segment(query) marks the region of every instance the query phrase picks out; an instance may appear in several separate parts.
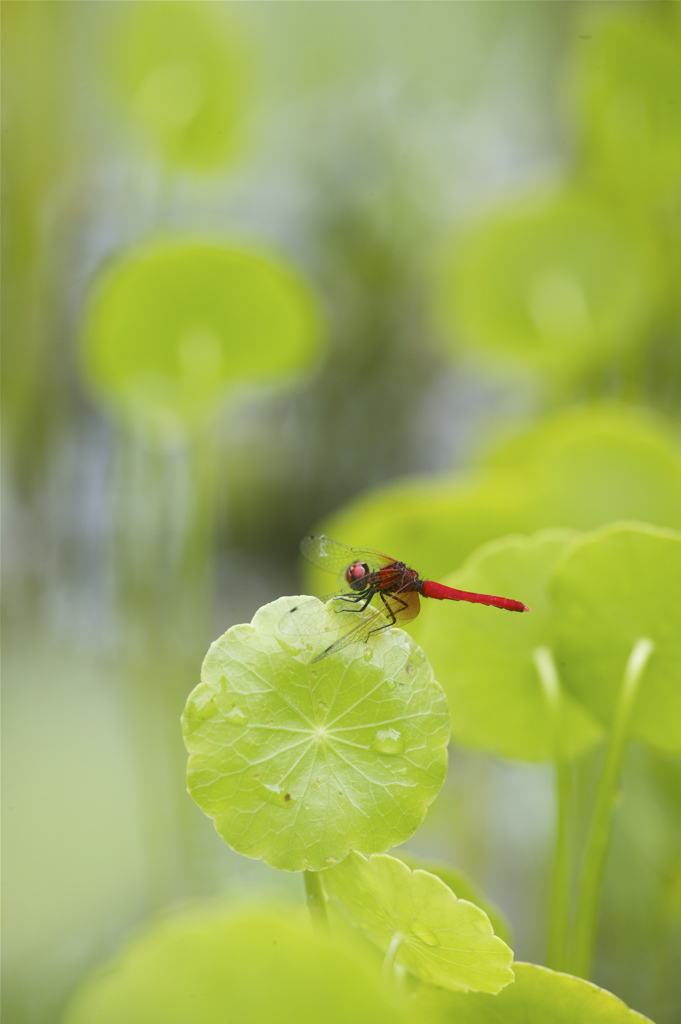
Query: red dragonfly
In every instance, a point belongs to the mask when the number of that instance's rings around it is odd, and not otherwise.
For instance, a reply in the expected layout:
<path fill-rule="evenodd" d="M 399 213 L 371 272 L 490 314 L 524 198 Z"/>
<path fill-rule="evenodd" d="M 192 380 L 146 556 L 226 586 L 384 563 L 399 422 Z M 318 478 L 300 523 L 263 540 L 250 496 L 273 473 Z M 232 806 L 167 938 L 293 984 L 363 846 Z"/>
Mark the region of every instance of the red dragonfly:
<path fill-rule="evenodd" d="M 366 642 L 372 634 L 394 625 L 409 622 L 418 615 L 420 608 L 419 596 L 441 600 L 465 601 L 517 612 L 526 612 L 530 610 L 524 603 L 512 599 L 460 590 L 420 578 L 419 574 L 404 563 L 373 550 L 350 547 L 321 536 L 307 536 L 301 543 L 301 552 L 307 560 L 319 568 L 338 575 L 345 589 L 334 598 L 342 606 L 335 609 L 339 612 L 363 612 L 374 601 L 374 614 L 364 618 L 312 660 L 312 664 L 351 643 Z"/>

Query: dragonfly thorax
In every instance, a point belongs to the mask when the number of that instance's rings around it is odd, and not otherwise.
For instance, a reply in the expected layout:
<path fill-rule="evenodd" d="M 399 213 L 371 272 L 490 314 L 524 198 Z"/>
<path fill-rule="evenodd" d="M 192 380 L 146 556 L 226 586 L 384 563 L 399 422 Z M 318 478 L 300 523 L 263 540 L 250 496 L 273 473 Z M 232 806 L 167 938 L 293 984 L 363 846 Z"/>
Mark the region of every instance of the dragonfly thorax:
<path fill-rule="evenodd" d="M 345 576 L 347 582 L 351 588 L 359 590 L 363 589 L 366 577 L 370 574 L 370 569 L 367 563 L 358 561 L 350 565 L 346 571 Z"/>

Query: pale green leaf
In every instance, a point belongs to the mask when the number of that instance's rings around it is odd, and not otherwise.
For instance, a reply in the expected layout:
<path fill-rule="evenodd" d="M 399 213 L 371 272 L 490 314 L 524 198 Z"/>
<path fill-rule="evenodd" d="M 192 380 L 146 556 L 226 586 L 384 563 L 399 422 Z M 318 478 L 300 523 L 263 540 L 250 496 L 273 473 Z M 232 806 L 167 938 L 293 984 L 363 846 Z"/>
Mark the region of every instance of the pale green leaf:
<path fill-rule="evenodd" d="M 649 1019 L 630 1009 L 613 994 L 587 981 L 532 964 L 514 963 L 515 984 L 508 986 L 495 996 L 479 993 L 460 994 L 424 987 L 419 994 L 412 1009 L 413 1024 L 526 1024 L 643 1024 Z"/>
<path fill-rule="evenodd" d="M 377 634 L 363 649 L 353 645 L 310 665 L 321 644 L 282 630 L 284 622 L 301 599 L 287 597 L 259 609 L 251 624 L 235 626 L 212 645 L 202 668 L 202 683 L 191 693 L 183 719 L 186 745 L 191 755 L 188 769 L 189 791 L 205 813 L 214 818 L 217 831 L 236 851 L 286 870 L 321 869 L 342 859 L 353 849 L 371 854 L 406 840 L 415 831 L 442 785 L 446 771 L 449 728 L 446 700 L 423 653 L 405 633 L 394 629 Z M 305 599 L 308 609 L 315 604 L 317 633 L 339 628 L 335 612 L 313 599 Z"/>
<path fill-rule="evenodd" d="M 681 68 L 678 57 L 681 38 L 678 21 L 642 17 L 634 4 L 634 17 L 627 9 L 630 5 L 617 5 L 615 17 L 597 20 L 589 29 L 589 46 L 579 46 L 574 86 L 580 110 L 580 126 L 585 154 L 585 169 L 591 178 L 605 186 L 609 198 L 615 193 L 620 202 L 625 201 L 629 212 L 636 203 L 651 203 L 664 209 L 665 200 L 678 194 L 681 177 L 681 121 L 676 100 L 681 93 Z"/>
<path fill-rule="evenodd" d="M 517 614 L 473 604 L 430 601 L 416 631 L 449 698 L 453 737 L 462 745 L 524 760 L 541 760 L 553 757 L 554 751 L 551 703 L 537 670 L 536 651 L 552 644 L 554 613 L 546 588 L 554 564 L 576 535 L 573 531 L 555 530 L 541 532 L 529 538 L 512 537 L 488 544 L 471 557 L 461 571 L 442 580 L 447 585 L 476 592 L 496 594 L 521 600 L 532 608 L 529 613 Z M 577 756 L 598 741 L 602 730 L 585 710 L 567 694 L 562 693 L 560 711 L 560 749 L 563 754 Z"/>
<path fill-rule="evenodd" d="M 632 735 L 669 754 L 681 752 L 681 534 L 642 524 L 618 523 L 576 541 L 556 567 L 551 587 L 556 613 L 556 649 L 564 685 L 607 726 L 611 725 L 627 662 L 637 640 L 649 637 L 655 646 L 642 677 L 630 727 Z"/>
<path fill-rule="evenodd" d="M 158 239 L 123 255 L 107 272 L 95 287 L 85 319 L 82 342 L 83 366 L 94 389 L 115 410 L 161 432 L 201 420 L 212 414 L 232 386 L 245 382 L 269 383 L 308 366 L 316 352 L 319 323 L 316 306 L 306 285 L 293 268 L 271 253 L 242 249 L 218 241 L 183 237 Z"/>
<path fill-rule="evenodd" d="M 606 404 L 563 411 L 543 421 L 528 431 L 501 444 L 487 459 L 487 464 L 515 478 L 527 494 L 526 514 L 533 529 L 548 526 L 567 526 L 579 529 L 593 529 L 618 519 L 635 519 L 681 529 L 681 451 L 679 434 L 671 431 L 669 423 L 649 413 L 622 406 Z"/>
<path fill-rule="evenodd" d="M 489 900 L 469 877 L 458 869 L 441 862 L 422 858 L 401 849 L 393 852 L 413 871 L 419 869 L 435 875 L 441 879 L 454 893 L 459 898 L 474 904 L 484 911 L 490 920 L 495 934 L 508 944 L 512 945 L 511 929 L 509 923 L 496 905 Z"/>
<path fill-rule="evenodd" d="M 650 324 L 658 293 L 659 269 L 655 262 L 655 251 L 645 230 L 573 187 L 546 196 L 534 197 L 496 212 L 471 230 L 443 271 L 441 304 L 445 325 L 457 347 L 462 344 L 476 352 L 519 361 L 562 376 L 600 363 L 633 344 Z"/>
<path fill-rule="evenodd" d="M 111 68 L 114 87 L 122 100 L 124 111 L 139 128 L 142 142 L 151 142 L 169 164 L 196 171 L 208 171 L 219 168 L 236 155 L 243 142 L 250 60 L 243 43 L 223 16 L 216 17 L 212 5 L 178 2 L 170 4 L 147 3 L 122 5 L 121 17 L 111 54 Z"/>
<path fill-rule="evenodd" d="M 456 896 L 439 877 L 423 870 L 411 871 L 402 861 L 387 855 L 375 855 L 367 859 L 356 853 L 322 875 L 324 886 L 343 906 L 354 922 L 383 951 L 397 947 L 396 962 L 422 979 L 451 989 L 496 992 L 513 981 L 512 951 L 493 931 L 489 918 L 480 908 Z"/>
<path fill-rule="evenodd" d="M 476 473 L 440 474 L 396 481 L 357 498 L 325 520 L 316 531 L 347 544 L 375 548 L 408 563 L 426 578 L 438 580 L 460 566 L 464 559 L 484 543 L 515 532 L 527 534 L 549 527 L 568 527 L 587 531 L 619 519 L 637 519 L 681 530 L 681 461 L 678 442 L 661 419 L 617 405 L 560 412 L 509 441 L 505 438 L 487 460 L 487 469 Z M 309 576 L 315 593 L 329 593 L 329 577 L 317 571 Z"/>
<path fill-rule="evenodd" d="M 365 966 L 361 952 L 345 941 L 314 934 L 270 909 L 255 908 L 232 912 L 211 909 L 183 911 L 157 924 L 133 940 L 109 968 L 87 980 L 78 991 L 66 1015 L 66 1024 L 253 1024 L 270 1021 L 285 1024 L 397 1024 L 402 1018 L 380 990 L 378 974 Z"/>

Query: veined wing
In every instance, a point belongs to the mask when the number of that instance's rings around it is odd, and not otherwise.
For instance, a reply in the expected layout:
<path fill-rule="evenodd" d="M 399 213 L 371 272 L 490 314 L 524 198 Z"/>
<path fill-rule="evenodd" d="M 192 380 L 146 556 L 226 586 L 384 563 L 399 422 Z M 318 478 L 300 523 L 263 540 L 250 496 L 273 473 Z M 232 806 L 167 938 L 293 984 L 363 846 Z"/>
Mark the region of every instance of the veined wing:
<path fill-rule="evenodd" d="M 327 656 L 351 644 L 358 643 L 365 643 L 370 640 L 372 635 L 394 624 L 403 624 L 410 621 L 418 615 L 420 609 L 419 596 L 414 590 L 387 596 L 380 603 L 380 607 L 372 606 L 372 614 L 367 616 L 363 615 L 361 621 L 342 635 L 333 643 L 313 659 L 312 663 L 318 662 Z M 343 615 L 343 608 L 337 608 L 338 614 Z"/>
<path fill-rule="evenodd" d="M 370 549 L 355 548 L 334 541 L 323 535 L 305 537 L 300 546 L 303 556 L 316 567 L 334 574 L 343 576 L 347 568 L 357 560 L 366 563 L 372 573 L 393 563 L 394 559 Z"/>

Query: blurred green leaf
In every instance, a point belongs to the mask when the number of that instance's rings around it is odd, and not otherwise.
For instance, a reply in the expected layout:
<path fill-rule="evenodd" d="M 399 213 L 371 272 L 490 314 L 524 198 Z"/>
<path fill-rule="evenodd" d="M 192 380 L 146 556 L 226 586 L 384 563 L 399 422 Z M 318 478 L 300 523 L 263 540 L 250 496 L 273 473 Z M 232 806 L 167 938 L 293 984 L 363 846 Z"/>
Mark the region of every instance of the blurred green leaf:
<path fill-rule="evenodd" d="M 519 360 L 560 376 L 605 363 L 613 354 L 629 347 L 650 325 L 658 292 L 659 273 L 648 234 L 577 191 L 567 191 L 542 199 L 535 199 L 503 209 L 472 229 L 443 267 L 441 290 L 442 316 L 452 338 L 475 351 Z"/>
<path fill-rule="evenodd" d="M 76 995 L 66 1016 L 66 1024 L 250 1024 L 276 1020 L 280 1024 L 355 1024 L 398 1024 L 402 1017 L 383 995 L 378 980 L 366 967 L 360 952 L 347 941 L 341 942 L 299 927 L 272 910 L 257 908 L 230 913 L 219 910 L 189 910 L 163 920 L 135 939 L 109 968 L 86 981 Z"/>
<path fill-rule="evenodd" d="M 482 993 L 457 994 L 429 987 L 423 988 L 416 999 L 413 1011 L 413 1021 L 427 1021 L 431 1024 L 642 1024 L 649 1019 L 630 1009 L 620 1000 L 609 992 L 586 981 L 529 963 L 514 963 L 515 984 L 505 987 L 497 997 Z"/>
<path fill-rule="evenodd" d="M 551 710 L 534 661 L 534 652 L 541 647 L 551 645 L 554 614 L 546 587 L 555 563 L 576 535 L 571 531 L 550 530 L 529 538 L 509 537 L 485 546 L 473 555 L 461 570 L 443 581 L 448 585 L 476 592 L 497 594 L 522 600 L 532 608 L 531 613 L 519 615 L 475 605 L 430 601 L 416 632 L 448 697 L 451 713 L 453 738 L 462 745 L 524 760 L 544 760 L 554 756 Z M 577 756 L 599 741 L 601 730 L 588 713 L 566 694 L 561 694 L 561 750 L 567 756 Z"/>
<path fill-rule="evenodd" d="M 115 87 L 123 100 L 128 114 L 155 143 L 168 162 L 197 171 L 212 170 L 233 157 L 243 139 L 245 112 L 248 96 L 250 59 L 241 40 L 237 39 L 222 15 L 217 16 L 213 5 L 178 1 L 171 4 L 143 3 L 123 5 L 122 24 L 113 41 L 111 68 Z"/>
<path fill-rule="evenodd" d="M 384 951 L 397 945 L 396 961 L 422 979 L 451 989 L 496 992 L 513 981 L 512 950 L 494 934 L 488 917 L 480 908 L 456 896 L 439 877 L 422 870 L 411 871 L 402 861 L 390 856 L 378 854 L 367 859 L 353 852 L 342 863 L 322 874 L 323 883 L 333 896 L 340 900 L 355 923 Z"/>
<path fill-rule="evenodd" d="M 622 407 L 605 405 L 586 410 L 571 410 L 555 415 L 520 437 L 501 445 L 488 461 L 488 465 L 518 476 L 527 489 L 529 519 L 534 509 L 538 527 L 560 525 L 589 530 L 617 519 L 631 518 L 676 528 L 681 526 L 681 456 L 678 433 L 672 433 L 664 420 L 659 420 L 645 412 Z"/>
<path fill-rule="evenodd" d="M 191 693 L 183 719 L 186 746 L 191 755 L 188 769 L 189 791 L 205 813 L 214 818 L 217 831 L 235 850 L 285 870 L 321 869 L 344 858 L 350 850 L 381 851 L 407 839 L 417 828 L 445 779 L 449 728 L 446 701 L 421 650 L 400 630 L 381 633 L 359 658 L 355 647 L 343 649 L 311 667 L 309 642 L 281 632 L 281 623 L 299 599 L 289 597 L 260 608 L 251 624 L 235 626 L 211 646 L 202 669 L 202 683 Z M 317 622 L 319 634 L 337 618 L 334 613 L 317 601 Z"/>
<path fill-rule="evenodd" d="M 611 725 L 625 669 L 635 643 L 642 638 L 651 638 L 655 647 L 643 674 L 630 726 L 631 735 L 670 755 L 681 752 L 681 534 L 641 524 L 618 523 L 577 541 L 557 564 L 550 587 L 556 615 L 556 653 L 563 683 L 603 724 Z"/>
<path fill-rule="evenodd" d="M 681 183 L 681 113 L 678 100 L 681 95 L 680 27 L 670 19 L 642 16 L 641 5 L 632 5 L 632 12 L 617 4 L 614 15 L 599 19 L 590 26 L 588 43 L 579 47 L 573 84 L 579 113 L 578 129 L 583 137 L 588 174 L 608 187 L 617 189 L 620 200 L 664 203 L 671 195 L 678 194 Z"/>
<path fill-rule="evenodd" d="M 487 899 L 472 880 L 462 872 L 449 865 L 437 861 L 425 860 L 414 855 L 410 852 L 399 849 L 393 853 L 413 871 L 419 869 L 437 876 L 451 889 L 458 899 L 462 899 L 474 904 L 482 909 L 488 917 L 491 923 L 495 934 L 508 944 L 512 944 L 511 930 L 508 922 L 497 906 Z"/>
<path fill-rule="evenodd" d="M 384 486 L 358 498 L 322 522 L 317 531 L 345 543 L 376 548 L 415 567 L 424 578 L 437 579 L 461 565 L 464 559 L 485 542 L 514 533 L 531 533 L 550 526 L 589 530 L 618 519 L 636 519 L 681 530 L 681 460 L 678 443 L 664 421 L 627 407 L 609 405 L 562 412 L 539 423 L 517 439 L 503 442 L 487 460 L 488 470 L 475 473 L 444 474 L 407 478 Z M 315 593 L 328 593 L 330 576 L 310 572 L 306 579 Z"/>
<path fill-rule="evenodd" d="M 521 479 L 510 474 L 479 473 L 443 474 L 406 478 L 388 484 L 360 496 L 323 521 L 315 531 L 350 545 L 373 548 L 405 562 L 419 571 L 424 578 L 436 579 L 460 564 L 469 553 L 490 539 L 511 532 L 522 531 L 527 521 L 527 497 Z M 314 593 L 326 594 L 333 585 L 329 575 L 304 564 L 305 583 Z"/>
<path fill-rule="evenodd" d="M 83 333 L 83 358 L 85 371 L 93 387 L 118 411 L 160 431 L 201 420 L 212 413 L 230 388 L 241 382 L 271 382 L 308 366 L 315 353 L 319 331 L 318 311 L 306 284 L 288 264 L 269 253 L 235 248 L 215 240 L 169 239 L 149 243 L 125 255 L 97 283 L 86 315 Z"/>

